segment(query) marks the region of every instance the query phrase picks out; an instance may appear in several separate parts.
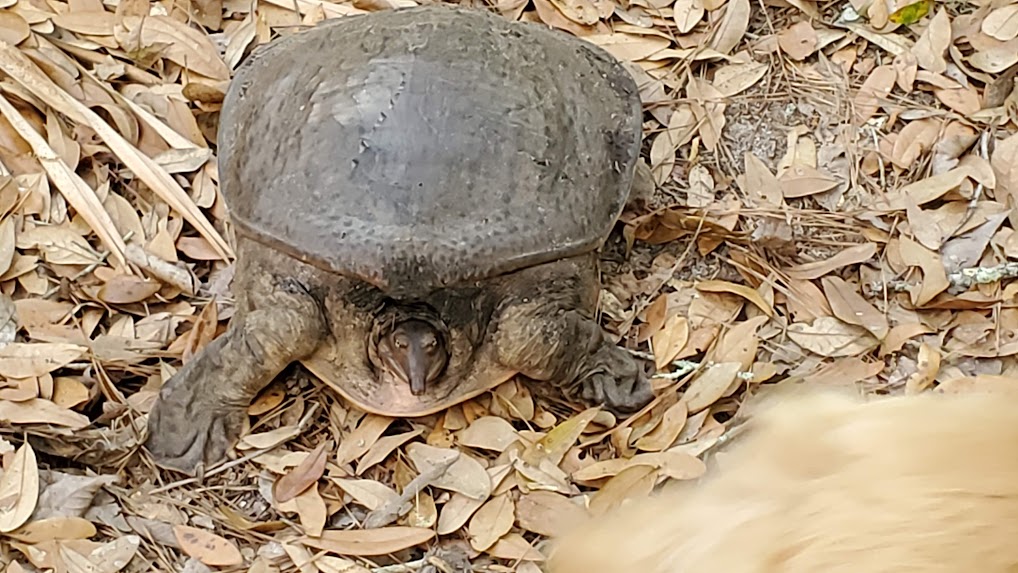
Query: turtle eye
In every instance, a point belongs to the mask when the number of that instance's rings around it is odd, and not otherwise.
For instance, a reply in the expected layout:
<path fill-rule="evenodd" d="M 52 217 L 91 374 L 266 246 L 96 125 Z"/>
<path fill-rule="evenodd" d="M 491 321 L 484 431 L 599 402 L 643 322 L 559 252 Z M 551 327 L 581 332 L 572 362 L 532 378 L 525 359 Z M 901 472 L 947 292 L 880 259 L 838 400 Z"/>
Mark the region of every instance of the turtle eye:
<path fill-rule="evenodd" d="M 395 346 L 400 349 L 405 349 L 409 346 L 408 341 L 405 336 L 399 335 L 395 335 L 393 339 Z"/>

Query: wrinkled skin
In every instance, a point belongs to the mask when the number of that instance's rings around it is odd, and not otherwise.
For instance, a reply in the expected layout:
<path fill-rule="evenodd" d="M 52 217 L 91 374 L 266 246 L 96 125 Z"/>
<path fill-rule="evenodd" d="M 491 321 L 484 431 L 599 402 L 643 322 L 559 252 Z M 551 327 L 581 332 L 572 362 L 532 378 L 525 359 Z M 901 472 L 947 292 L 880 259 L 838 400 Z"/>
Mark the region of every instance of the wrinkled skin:
<path fill-rule="evenodd" d="M 390 411 L 399 405 L 379 401 L 390 384 L 408 385 L 407 379 L 382 379 L 364 351 L 380 305 L 395 304 L 371 287 L 309 266 L 272 249 L 242 238 L 238 245 L 238 266 L 234 286 L 239 306 L 227 332 L 196 355 L 163 388 L 150 416 L 147 448 L 158 465 L 192 475 L 224 458 L 243 429 L 247 406 L 287 365 L 298 360 L 325 366 L 333 385 L 368 411 Z M 571 392 L 620 414 L 639 409 L 654 398 L 649 381 L 632 355 L 609 340 L 593 317 L 599 288 L 595 253 L 534 267 L 467 287 L 441 292 L 424 301 L 449 328 L 451 359 L 437 376 L 432 376 L 437 358 L 424 347 L 435 334 L 429 327 L 410 321 L 380 339 L 374 350 L 388 356 L 378 361 L 393 368 L 411 370 L 406 351 L 412 341 L 422 347 L 427 383 L 420 393 L 404 391 L 408 406 L 392 415 L 424 415 L 479 394 L 500 383 L 495 371 L 509 370 Z M 399 351 L 397 341 L 407 342 L 407 348 Z"/>

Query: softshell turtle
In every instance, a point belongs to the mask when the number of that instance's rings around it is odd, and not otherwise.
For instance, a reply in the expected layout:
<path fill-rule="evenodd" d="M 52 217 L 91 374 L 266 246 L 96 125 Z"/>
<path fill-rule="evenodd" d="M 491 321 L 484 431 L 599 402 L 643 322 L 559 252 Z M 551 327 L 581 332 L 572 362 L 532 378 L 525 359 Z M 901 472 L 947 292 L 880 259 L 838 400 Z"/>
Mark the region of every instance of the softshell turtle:
<path fill-rule="evenodd" d="M 355 405 L 369 412 L 406 417 L 427 415 L 483 393 L 518 373 L 571 391 L 622 414 L 641 407 L 654 396 L 640 364 L 608 338 L 594 318 L 600 289 L 597 257 L 627 199 L 641 143 L 641 106 L 636 84 L 619 62 L 593 44 L 536 24 L 516 22 L 480 11 L 436 6 L 385 11 L 331 20 L 258 49 L 240 67 L 224 101 L 218 138 L 222 193 L 237 232 L 236 312 L 227 331 L 201 351 L 164 385 L 151 414 L 147 447 L 159 465 L 189 473 L 223 458 L 243 427 L 248 403 L 290 363 L 298 361 Z"/>

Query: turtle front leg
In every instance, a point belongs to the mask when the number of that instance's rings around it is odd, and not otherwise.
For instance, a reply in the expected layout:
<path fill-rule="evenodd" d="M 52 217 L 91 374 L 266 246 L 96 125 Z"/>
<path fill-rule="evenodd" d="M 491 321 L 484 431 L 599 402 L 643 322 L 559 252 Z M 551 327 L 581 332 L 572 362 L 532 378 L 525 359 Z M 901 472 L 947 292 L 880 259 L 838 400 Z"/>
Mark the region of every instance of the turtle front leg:
<path fill-rule="evenodd" d="M 150 414 L 146 447 L 159 466 L 193 475 L 200 469 L 224 459 L 243 429 L 247 408 L 255 396 L 291 363 L 311 355 L 326 336 L 327 326 L 318 302 L 297 280 L 287 279 L 273 292 L 258 300 L 254 310 L 236 315 L 227 332 L 209 344 L 164 385 Z"/>
<path fill-rule="evenodd" d="M 534 380 L 551 382 L 566 388 L 580 387 L 582 398 L 592 403 L 603 404 L 615 413 L 630 413 L 643 407 L 654 398 L 651 384 L 634 357 L 608 339 L 598 323 L 580 312 L 552 303 L 517 301 L 504 307 L 499 316 L 495 342 L 501 363 Z"/>

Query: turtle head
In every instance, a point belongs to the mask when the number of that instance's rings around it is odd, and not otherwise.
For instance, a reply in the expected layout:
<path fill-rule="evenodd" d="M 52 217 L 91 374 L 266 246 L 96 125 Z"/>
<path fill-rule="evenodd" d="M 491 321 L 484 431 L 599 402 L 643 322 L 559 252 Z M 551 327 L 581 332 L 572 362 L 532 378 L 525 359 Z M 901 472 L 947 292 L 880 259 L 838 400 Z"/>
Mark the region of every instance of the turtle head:
<path fill-rule="evenodd" d="M 408 384 L 413 395 L 418 396 L 424 394 L 429 383 L 433 382 L 446 366 L 449 356 L 442 333 L 427 321 L 411 318 L 398 323 L 378 341 L 378 353 L 384 366 Z"/>

